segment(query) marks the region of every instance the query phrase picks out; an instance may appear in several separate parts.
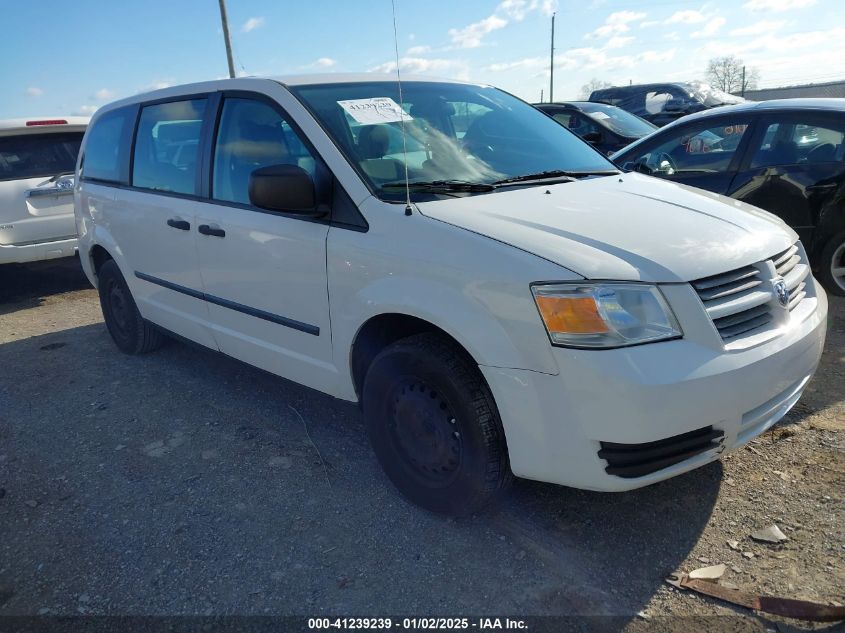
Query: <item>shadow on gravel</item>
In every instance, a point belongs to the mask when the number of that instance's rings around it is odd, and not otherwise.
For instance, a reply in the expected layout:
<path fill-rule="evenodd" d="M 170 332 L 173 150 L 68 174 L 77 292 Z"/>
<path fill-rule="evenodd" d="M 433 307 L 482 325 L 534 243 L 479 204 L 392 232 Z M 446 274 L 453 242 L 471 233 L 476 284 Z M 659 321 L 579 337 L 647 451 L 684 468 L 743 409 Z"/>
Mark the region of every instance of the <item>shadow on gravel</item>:
<path fill-rule="evenodd" d="M 44 605 L 35 589 L 43 584 L 67 587 L 67 603 L 56 597 L 54 613 L 76 612 L 75 593 L 96 596 L 86 608 L 97 614 L 108 603 L 108 613 L 315 613 L 444 615 L 467 614 L 612 614 L 628 617 L 642 609 L 663 581 L 685 559 L 706 526 L 719 491 L 722 468 L 718 462 L 667 482 L 629 493 L 600 494 L 520 480 L 496 508 L 482 515 L 457 521 L 429 514 L 403 501 L 380 470 L 369 447 L 357 408 L 209 351 L 174 342 L 153 354 L 133 358 L 117 353 L 101 323 L 0 345 L 0 365 L 14 370 L 18 379 L 0 387 L 8 424 L 3 444 L 10 460 L 0 464 L 0 485 L 7 490 L 0 530 L 17 559 L 0 563 L 12 572 L 16 593 L 2 612 L 30 613 Z M 61 553 L 50 554 L 57 539 L 64 543 Z"/>
<path fill-rule="evenodd" d="M 14 264 L 0 265 L 0 315 L 7 314 L 22 309 L 36 307 L 43 302 L 44 297 L 91 287 L 76 257 L 71 257 L 28 264 Z"/>

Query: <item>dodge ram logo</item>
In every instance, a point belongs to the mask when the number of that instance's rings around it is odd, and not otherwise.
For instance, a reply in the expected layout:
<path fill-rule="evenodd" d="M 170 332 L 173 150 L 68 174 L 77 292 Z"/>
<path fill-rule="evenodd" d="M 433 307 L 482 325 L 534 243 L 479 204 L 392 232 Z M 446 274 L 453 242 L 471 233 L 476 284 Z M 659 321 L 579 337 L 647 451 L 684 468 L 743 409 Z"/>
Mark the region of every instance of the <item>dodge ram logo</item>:
<path fill-rule="evenodd" d="M 789 292 L 783 279 L 782 278 L 773 279 L 773 288 L 779 303 L 782 307 L 787 308 L 789 304 L 790 297 L 789 296 Z"/>

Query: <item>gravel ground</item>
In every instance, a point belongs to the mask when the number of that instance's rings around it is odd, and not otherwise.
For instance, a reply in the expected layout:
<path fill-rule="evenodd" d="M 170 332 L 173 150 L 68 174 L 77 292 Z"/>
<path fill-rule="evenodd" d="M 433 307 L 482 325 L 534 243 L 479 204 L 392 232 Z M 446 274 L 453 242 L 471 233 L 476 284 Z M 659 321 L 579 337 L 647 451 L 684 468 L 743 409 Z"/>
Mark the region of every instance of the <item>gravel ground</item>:
<path fill-rule="evenodd" d="M 155 354 L 131 358 L 116 351 L 103 325 L 98 300 L 73 259 L 50 264 L 0 269 L 0 615 L 55 614 L 295 614 L 300 615 L 613 614 L 631 629 L 651 628 L 668 615 L 748 614 L 716 601 L 670 588 L 662 581 L 672 571 L 727 563 L 725 580 L 750 591 L 843 604 L 845 600 L 845 484 L 845 301 L 832 298 L 827 347 L 820 371 L 785 421 L 746 448 L 692 473 L 632 493 L 599 494 L 520 480 L 493 513 L 457 521 L 432 515 L 403 502 L 383 475 L 368 445 L 357 408 L 207 351 L 173 342 Z M 790 540 L 769 546 L 750 540 L 751 531 L 776 523 Z M 797 621 L 749 619 L 753 630 L 794 626 Z"/>

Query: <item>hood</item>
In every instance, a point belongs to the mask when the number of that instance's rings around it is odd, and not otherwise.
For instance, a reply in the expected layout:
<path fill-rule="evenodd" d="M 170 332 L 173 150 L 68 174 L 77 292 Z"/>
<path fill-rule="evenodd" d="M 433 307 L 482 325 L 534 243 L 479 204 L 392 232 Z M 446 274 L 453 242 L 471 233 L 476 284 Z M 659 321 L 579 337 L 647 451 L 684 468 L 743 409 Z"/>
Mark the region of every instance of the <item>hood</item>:
<path fill-rule="evenodd" d="M 724 272 L 765 259 L 785 249 L 797 239 L 797 235 L 778 218 L 753 206 L 713 193 L 634 173 L 626 173 L 574 182 L 502 190 L 489 194 L 418 203 L 421 214 L 489 237 L 535 254 L 590 279 L 672 282 L 689 281 Z"/>

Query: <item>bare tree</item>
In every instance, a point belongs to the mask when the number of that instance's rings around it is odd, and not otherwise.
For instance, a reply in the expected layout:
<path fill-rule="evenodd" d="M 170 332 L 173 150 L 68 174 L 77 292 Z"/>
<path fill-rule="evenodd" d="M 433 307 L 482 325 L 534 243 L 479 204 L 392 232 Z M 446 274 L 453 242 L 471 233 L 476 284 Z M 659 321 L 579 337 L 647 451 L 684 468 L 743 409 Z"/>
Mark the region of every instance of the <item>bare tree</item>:
<path fill-rule="evenodd" d="M 596 90 L 612 87 L 611 83 L 595 78 L 593 78 L 586 84 L 582 86 L 580 97 L 583 99 L 588 99 L 592 92 Z"/>
<path fill-rule="evenodd" d="M 756 88 L 759 78 L 759 71 L 754 68 L 745 68 L 743 61 L 731 55 L 723 57 L 713 58 L 709 61 L 706 73 L 707 80 L 712 87 L 726 92 L 743 94 L 746 90 Z"/>

